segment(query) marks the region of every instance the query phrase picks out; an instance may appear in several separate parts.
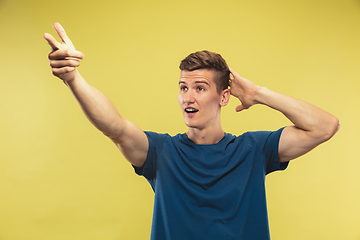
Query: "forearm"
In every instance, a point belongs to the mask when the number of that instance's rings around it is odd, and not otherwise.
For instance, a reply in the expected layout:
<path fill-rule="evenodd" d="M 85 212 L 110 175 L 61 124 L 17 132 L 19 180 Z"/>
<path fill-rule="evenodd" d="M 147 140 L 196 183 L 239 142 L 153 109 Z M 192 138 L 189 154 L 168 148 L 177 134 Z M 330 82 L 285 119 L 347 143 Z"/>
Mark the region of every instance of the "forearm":
<path fill-rule="evenodd" d="M 145 133 L 132 122 L 121 117 L 112 102 L 102 93 L 87 83 L 83 77 L 78 73 L 77 68 L 80 64 L 80 60 L 85 57 L 81 52 L 77 51 L 71 41 L 67 36 L 64 29 L 59 23 L 55 23 L 54 28 L 61 39 L 61 43 L 57 42 L 55 38 L 49 34 L 44 34 L 44 38 L 46 39 L 52 50 L 48 56 L 53 75 L 58 77 L 65 82 L 77 100 L 86 116 L 94 126 L 113 141 L 129 162 L 136 166 L 142 167 L 145 162 L 148 150 L 148 141 Z"/>
<path fill-rule="evenodd" d="M 232 69 L 230 68 L 232 75 L 230 83 L 230 88 L 231 94 L 239 99 L 243 105 L 236 106 L 236 111 L 240 111 L 247 109 L 255 104 L 261 104 L 266 105 L 284 114 L 294 125 L 285 128 L 281 135 L 279 142 L 278 154 L 280 162 L 286 162 L 296 158 L 308 152 L 320 144 L 328 140 L 336 133 L 339 128 L 339 121 L 336 117 L 321 109 L 303 101 L 275 92 L 264 87 L 257 86 L 252 82 L 242 77 Z"/>
<path fill-rule="evenodd" d="M 283 113 L 296 127 L 305 131 L 313 136 L 313 137 L 320 138 L 325 141 L 335 134 L 339 126 L 339 120 L 335 117 L 329 113 L 315 106 L 298 99 L 293 98 L 273 91 L 264 87 L 259 87 L 259 90 L 255 97 L 256 101 L 257 102 L 268 106 Z"/>
<path fill-rule="evenodd" d="M 65 82 L 78 102 L 82 110 L 91 123 L 99 130 L 111 138 L 116 136 L 120 134 L 123 129 L 124 121 L 113 104 L 105 95 L 95 88 L 87 83 L 85 79 L 77 72 L 76 72 L 74 80 Z"/>

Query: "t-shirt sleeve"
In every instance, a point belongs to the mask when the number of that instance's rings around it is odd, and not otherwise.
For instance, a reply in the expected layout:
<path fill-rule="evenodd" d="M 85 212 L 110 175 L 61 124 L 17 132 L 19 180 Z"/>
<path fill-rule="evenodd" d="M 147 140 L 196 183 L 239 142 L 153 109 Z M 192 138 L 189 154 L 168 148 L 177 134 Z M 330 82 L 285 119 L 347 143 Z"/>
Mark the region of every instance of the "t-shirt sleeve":
<path fill-rule="evenodd" d="M 159 134 L 153 132 L 149 132 L 145 131 L 144 133 L 145 133 L 148 139 L 149 145 L 147 156 L 145 163 L 143 167 L 137 167 L 133 165 L 132 165 L 134 169 L 136 174 L 143 176 L 148 180 L 152 187 L 154 187 L 154 185 L 156 177 L 156 159 L 157 161 L 156 152 L 156 146 L 158 141 L 159 143 Z"/>
<path fill-rule="evenodd" d="M 155 159 L 155 157 L 153 156 L 155 153 L 155 148 L 153 140 L 151 136 L 154 133 L 148 132 L 144 132 L 146 135 L 149 143 L 149 147 L 146 160 L 144 165 L 143 167 L 139 167 L 132 165 L 137 175 L 144 176 L 149 174 L 149 173 L 154 171 L 154 163 L 153 159 Z"/>
<path fill-rule="evenodd" d="M 279 158 L 278 154 L 279 144 L 280 137 L 284 128 L 282 128 L 278 130 L 270 133 L 267 138 L 264 147 L 264 152 L 266 159 L 266 174 L 268 174 L 274 171 L 280 170 L 284 170 L 288 167 L 288 162 L 282 163 L 279 162 Z"/>

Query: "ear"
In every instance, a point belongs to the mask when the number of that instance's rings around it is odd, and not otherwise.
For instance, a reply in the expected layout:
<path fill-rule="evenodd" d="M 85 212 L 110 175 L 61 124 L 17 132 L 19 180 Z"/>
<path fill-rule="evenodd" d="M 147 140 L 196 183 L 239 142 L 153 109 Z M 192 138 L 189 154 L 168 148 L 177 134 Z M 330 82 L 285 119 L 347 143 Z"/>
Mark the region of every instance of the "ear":
<path fill-rule="evenodd" d="M 220 96 L 221 94 L 221 100 L 220 104 L 222 108 L 223 107 L 227 105 L 229 101 L 230 97 L 230 91 L 229 89 L 225 89 L 221 92 Z"/>

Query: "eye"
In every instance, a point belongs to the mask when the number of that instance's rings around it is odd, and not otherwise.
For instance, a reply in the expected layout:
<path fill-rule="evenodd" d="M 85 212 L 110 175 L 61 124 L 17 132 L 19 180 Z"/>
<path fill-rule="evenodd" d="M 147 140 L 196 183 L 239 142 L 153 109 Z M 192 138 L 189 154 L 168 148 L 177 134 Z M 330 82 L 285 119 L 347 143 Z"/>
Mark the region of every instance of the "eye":
<path fill-rule="evenodd" d="M 180 90 L 182 91 L 186 91 L 188 88 L 185 86 L 180 86 Z"/>
<path fill-rule="evenodd" d="M 204 91 L 205 89 L 201 87 L 198 87 L 198 91 Z"/>

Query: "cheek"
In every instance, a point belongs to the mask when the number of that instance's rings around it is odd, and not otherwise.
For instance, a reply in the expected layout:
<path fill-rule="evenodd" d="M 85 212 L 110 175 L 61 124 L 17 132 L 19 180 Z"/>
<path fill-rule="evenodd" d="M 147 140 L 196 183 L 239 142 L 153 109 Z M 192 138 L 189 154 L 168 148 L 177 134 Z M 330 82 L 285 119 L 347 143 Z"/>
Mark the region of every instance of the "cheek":
<path fill-rule="evenodd" d="M 213 98 L 208 99 L 208 101 L 205 101 L 206 107 L 209 108 L 215 109 L 219 107 L 221 102 L 221 99 L 216 96 L 211 97 Z"/>

